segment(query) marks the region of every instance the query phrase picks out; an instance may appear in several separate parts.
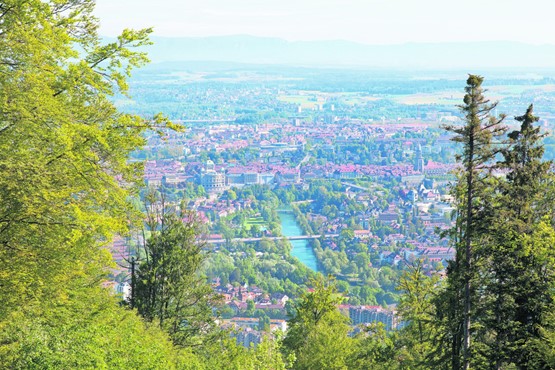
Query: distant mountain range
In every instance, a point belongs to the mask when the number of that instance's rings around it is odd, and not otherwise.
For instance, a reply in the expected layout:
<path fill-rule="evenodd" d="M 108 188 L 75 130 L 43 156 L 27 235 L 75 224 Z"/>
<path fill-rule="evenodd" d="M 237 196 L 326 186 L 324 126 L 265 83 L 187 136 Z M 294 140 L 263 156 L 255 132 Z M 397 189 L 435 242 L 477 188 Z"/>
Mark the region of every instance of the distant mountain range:
<path fill-rule="evenodd" d="M 281 39 L 249 36 L 222 36 L 218 37 L 186 38 L 153 37 L 154 45 L 147 49 L 153 62 L 206 61 L 263 64 L 273 64 L 303 66 L 380 68 L 397 69 L 439 69 L 500 68 L 530 68 L 555 69 L 555 45 L 534 45 L 508 41 L 449 43 L 411 43 L 395 45 L 368 45 L 346 41 L 302 41 L 292 42 Z"/>

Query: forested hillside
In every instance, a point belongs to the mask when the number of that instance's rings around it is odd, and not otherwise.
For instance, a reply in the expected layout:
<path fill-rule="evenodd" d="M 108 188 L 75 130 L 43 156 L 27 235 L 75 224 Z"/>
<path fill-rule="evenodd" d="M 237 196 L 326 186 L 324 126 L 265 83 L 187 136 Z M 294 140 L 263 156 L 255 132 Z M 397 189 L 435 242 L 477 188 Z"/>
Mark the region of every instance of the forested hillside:
<path fill-rule="evenodd" d="M 447 268 L 446 277 L 426 274 L 420 261 L 414 261 L 397 283 L 401 329 L 388 332 L 379 324 L 352 329 L 338 306 L 345 301 L 334 278 L 314 273 L 289 308 L 288 330 L 284 335 L 268 333 L 258 346 L 244 349 L 219 326 L 218 300 L 202 271 L 211 257 L 205 250 L 200 229 L 184 208 L 168 207 L 158 193 L 150 192 L 142 204 L 138 195 L 143 186 L 142 162 L 128 160 L 133 152 L 145 145 L 145 132 L 163 135 L 166 130 L 185 130 L 159 115 L 146 118 L 118 112 L 113 103 L 113 95 L 127 93 L 126 81 L 133 69 L 149 61 L 143 51 L 152 30 L 126 31 L 112 43 L 102 43 L 97 33 L 98 21 L 92 15 L 94 0 L 7 0 L 0 3 L 0 302 L 0 369 L 488 369 L 555 369 L 555 230 L 555 188 L 551 162 L 543 161 L 542 137 L 532 105 L 515 119 L 520 128 L 509 132 L 504 125 L 510 117 L 492 115 L 496 105 L 484 96 L 482 76 L 469 75 L 460 109 L 465 118 L 460 125 L 445 127 L 460 149 L 457 183 L 452 188 L 456 222 L 445 234 L 457 253 Z M 107 247 L 115 236 L 139 230 L 143 234 L 140 261 L 132 266 L 133 292 L 129 301 L 123 301 L 103 285 L 114 263 Z M 268 327 L 267 318 L 261 318 L 261 327 Z"/>

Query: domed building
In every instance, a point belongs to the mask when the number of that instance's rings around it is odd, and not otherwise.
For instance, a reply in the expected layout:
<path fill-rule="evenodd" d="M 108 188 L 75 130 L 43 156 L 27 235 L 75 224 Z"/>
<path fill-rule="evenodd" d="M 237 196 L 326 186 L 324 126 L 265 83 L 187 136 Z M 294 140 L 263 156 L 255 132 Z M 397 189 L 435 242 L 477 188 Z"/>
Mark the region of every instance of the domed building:
<path fill-rule="evenodd" d="M 201 174 L 201 184 L 207 192 L 222 192 L 227 190 L 228 186 L 226 181 L 226 177 L 225 173 L 216 171 L 214 161 L 208 160 L 205 165 L 203 170 Z"/>

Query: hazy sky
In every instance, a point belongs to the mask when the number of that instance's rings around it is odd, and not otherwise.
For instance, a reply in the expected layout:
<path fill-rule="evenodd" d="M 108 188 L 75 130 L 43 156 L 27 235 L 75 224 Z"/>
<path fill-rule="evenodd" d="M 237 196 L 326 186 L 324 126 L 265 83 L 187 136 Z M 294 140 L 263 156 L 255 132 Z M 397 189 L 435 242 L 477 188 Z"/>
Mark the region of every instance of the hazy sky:
<path fill-rule="evenodd" d="M 342 39 L 371 44 L 383 44 L 413 42 L 486 41 L 498 40 L 519 41 L 537 44 L 555 44 L 555 0 L 317 0 L 97 0 L 97 15 L 101 21 L 101 35 L 113 36 L 126 27 L 135 28 L 154 27 L 156 35 L 181 37 L 243 34 L 284 38 L 290 40 Z"/>

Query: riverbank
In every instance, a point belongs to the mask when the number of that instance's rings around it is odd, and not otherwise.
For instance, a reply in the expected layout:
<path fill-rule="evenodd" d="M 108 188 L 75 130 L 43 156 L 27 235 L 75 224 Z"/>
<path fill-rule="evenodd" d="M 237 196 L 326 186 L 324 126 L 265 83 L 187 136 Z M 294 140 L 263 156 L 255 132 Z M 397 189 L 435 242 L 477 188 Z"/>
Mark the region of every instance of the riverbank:
<path fill-rule="evenodd" d="M 310 245 L 310 242 L 306 240 L 294 240 L 289 242 L 291 242 L 292 248 L 291 255 L 295 257 L 312 270 L 316 272 L 318 271 L 318 266 L 316 257 L 313 250 Z M 282 235 L 287 236 L 299 236 L 304 235 L 303 231 L 297 222 L 293 213 L 289 211 L 278 211 L 278 215 L 280 219 L 281 223 Z"/>

